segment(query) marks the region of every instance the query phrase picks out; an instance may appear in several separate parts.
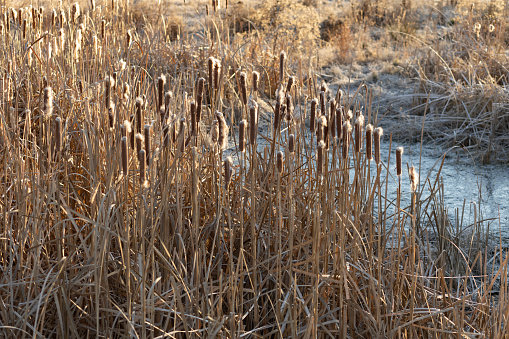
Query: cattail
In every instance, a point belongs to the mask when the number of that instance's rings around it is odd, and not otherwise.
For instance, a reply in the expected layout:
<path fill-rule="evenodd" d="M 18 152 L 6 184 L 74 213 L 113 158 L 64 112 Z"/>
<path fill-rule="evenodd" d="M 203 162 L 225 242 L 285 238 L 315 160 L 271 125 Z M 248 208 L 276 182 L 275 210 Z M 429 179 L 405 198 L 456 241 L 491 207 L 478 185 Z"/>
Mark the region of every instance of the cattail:
<path fill-rule="evenodd" d="M 61 149 L 61 119 L 60 117 L 56 117 L 55 122 L 55 133 L 54 137 L 55 141 L 55 147 L 56 153 L 59 153 Z"/>
<path fill-rule="evenodd" d="M 219 133 L 218 138 L 218 142 L 220 149 L 225 149 L 227 145 L 228 141 L 228 138 L 229 128 L 224 118 L 224 115 L 220 112 L 216 112 L 216 117 L 218 121 L 218 131 Z"/>
<path fill-rule="evenodd" d="M 325 143 L 325 149 L 328 150 L 329 150 L 330 140 L 329 141 L 330 137 L 329 132 L 331 128 L 330 123 L 330 118 L 328 114 L 325 114 L 327 115 L 320 117 L 325 119 L 325 124 L 322 124 L 323 130 L 323 140 Z"/>
<path fill-rule="evenodd" d="M 217 61 L 214 64 L 214 88 L 217 90 L 219 90 L 219 76 L 220 72 L 221 64 L 219 60 L 215 60 Z"/>
<path fill-rule="evenodd" d="M 146 156 L 146 161 L 147 165 L 149 164 L 150 154 L 150 125 L 146 124 L 144 127 L 144 137 Z"/>
<path fill-rule="evenodd" d="M 295 136 L 294 134 L 290 134 L 289 136 L 288 147 L 290 153 L 294 153 L 295 151 Z"/>
<path fill-rule="evenodd" d="M 5 32 L 5 28 L 3 24 L 0 24 L 0 35 L 1 35 L 3 36 Z M 26 38 L 26 37 L 27 36 L 23 37 Z M 31 49 L 30 50 L 31 52 Z"/>
<path fill-rule="evenodd" d="M 138 156 L 138 160 L 140 160 L 140 152 L 142 149 L 142 147 L 144 139 L 143 135 L 139 133 L 138 132 L 135 136 L 136 146 L 136 153 Z"/>
<path fill-rule="evenodd" d="M 280 54 L 280 69 L 279 80 L 282 85 L 284 78 L 284 70 L 286 58 L 287 57 L 285 52 L 283 50 Z"/>
<path fill-rule="evenodd" d="M 128 134 L 132 133 L 132 127 L 131 123 L 127 120 L 124 120 L 124 123 L 122 124 L 124 127 L 124 133 L 126 133 L 122 136 L 125 136 L 127 139 Z"/>
<path fill-rule="evenodd" d="M 163 104 L 164 96 L 163 98 L 164 92 L 164 88 L 166 80 L 164 75 L 161 75 L 158 79 L 157 85 L 158 93 L 158 102 L 159 108 L 163 106 Z"/>
<path fill-rule="evenodd" d="M 74 23 L 75 23 L 80 14 L 80 8 L 78 3 L 77 2 L 73 4 L 71 8 L 71 22 Z"/>
<path fill-rule="evenodd" d="M 200 123 L 201 119 L 202 103 L 203 99 L 203 95 L 205 80 L 204 78 L 199 78 L 198 80 L 198 84 L 196 102 L 196 119 L 197 125 Z"/>
<path fill-rule="evenodd" d="M 383 135 L 383 129 L 380 127 L 379 127 L 374 130 L 374 143 L 375 157 L 375 161 L 377 165 L 379 165 L 381 160 L 380 153 L 380 142 L 381 138 Z"/>
<path fill-rule="evenodd" d="M 366 127 L 366 157 L 368 160 L 372 160 L 372 150 L 373 126 L 370 124 L 369 123 Z"/>
<path fill-rule="evenodd" d="M 247 122 L 246 120 L 242 120 L 239 124 L 239 150 L 240 152 L 244 152 L 245 151 L 245 147 L 246 139 L 245 141 L 246 131 L 246 126 Z"/>
<path fill-rule="evenodd" d="M 246 78 L 247 76 L 245 72 L 241 72 L 240 75 L 240 81 L 239 79 L 240 87 L 241 99 L 244 105 L 247 105 L 247 80 Z"/>
<path fill-rule="evenodd" d="M 295 78 L 294 76 L 290 76 L 288 80 L 287 86 L 286 88 L 286 92 L 287 94 L 290 93 L 295 82 Z"/>
<path fill-rule="evenodd" d="M 343 140 L 342 156 L 344 160 L 348 157 L 349 150 L 350 136 L 352 129 L 351 125 L 349 121 L 348 121 L 343 124 L 342 134 Z"/>
<path fill-rule="evenodd" d="M 209 6 L 207 3 L 205 6 L 206 12 L 206 16 L 209 16 L 210 12 L 209 10 Z"/>
<path fill-rule="evenodd" d="M 146 176 L 146 154 L 145 150 L 141 149 L 138 156 L 139 158 L 139 174 L 140 184 L 145 187 L 146 185 L 147 187 Z"/>
<path fill-rule="evenodd" d="M 277 154 L 277 172 L 281 174 L 283 170 L 283 153 L 282 151 L 278 151 Z"/>
<path fill-rule="evenodd" d="M 274 117 L 273 125 L 274 133 L 276 133 L 279 127 L 279 125 L 281 118 L 281 111 L 283 98 L 282 97 L 280 91 L 277 91 L 276 102 L 275 104 Z"/>
<path fill-rule="evenodd" d="M 412 192 L 415 192 L 417 189 L 419 178 L 417 171 L 416 171 L 414 166 L 411 166 L 409 170 L 409 174 L 411 189 Z"/>
<path fill-rule="evenodd" d="M 82 43 L 82 33 L 81 29 L 77 29 L 76 34 L 75 45 L 74 56 L 76 60 L 79 60 L 79 52 L 81 51 Z"/>
<path fill-rule="evenodd" d="M 217 144 L 219 137 L 219 124 L 218 120 L 213 120 L 212 122 L 212 126 L 210 132 L 211 137 L 211 141 L 214 146 Z"/>
<path fill-rule="evenodd" d="M 121 139 L 121 149 L 122 163 L 122 167 L 123 175 L 126 176 L 128 175 L 128 154 L 127 139 L 124 135 Z"/>
<path fill-rule="evenodd" d="M 294 108 L 291 95 L 287 93 L 286 98 L 286 114 L 285 116 L 288 123 L 292 120 L 293 116 L 293 112 Z"/>
<path fill-rule="evenodd" d="M 316 124 L 315 126 L 316 118 L 316 108 L 318 104 L 318 101 L 315 97 L 311 102 L 311 107 L 310 118 L 309 123 L 310 121 L 310 129 L 311 133 L 316 133 Z"/>
<path fill-rule="evenodd" d="M 321 116 L 318 120 L 317 135 L 317 142 L 319 143 L 322 141 L 326 142 L 325 141 L 325 136 L 327 124 L 327 120 L 325 116 Z"/>
<path fill-rule="evenodd" d="M 320 94 L 320 114 L 322 115 L 326 114 L 326 96 L 324 91 L 321 91 Z"/>
<path fill-rule="evenodd" d="M 109 126 L 110 129 L 113 129 L 115 124 L 115 107 L 114 103 L 110 102 L 110 104 L 108 108 Z"/>
<path fill-rule="evenodd" d="M 320 89 L 321 92 L 326 92 L 328 91 L 327 84 L 324 82 L 322 82 Z"/>
<path fill-rule="evenodd" d="M 104 40 L 105 36 L 105 30 L 106 24 L 106 20 L 102 20 L 101 22 L 101 26 L 100 30 L 101 34 L 101 39 Z"/>
<path fill-rule="evenodd" d="M 58 31 L 58 35 L 60 46 L 60 48 L 63 52 L 65 49 L 65 33 L 63 28 Z"/>
<path fill-rule="evenodd" d="M 22 36 L 24 41 L 26 39 L 27 31 L 27 26 L 28 24 L 26 19 L 24 19 L 22 25 Z M 0 32 L 0 34 L 4 34 L 2 33 L 4 32 Z M 3 28 L 3 26 L 1 27 Z M 3 31 L 3 29 L 1 30 Z"/>
<path fill-rule="evenodd" d="M 109 108 L 110 106 L 111 100 L 112 80 L 112 78 L 108 76 L 108 77 L 105 78 L 105 107 Z"/>
<path fill-rule="evenodd" d="M 135 107 L 136 127 L 136 129 L 137 133 L 141 133 L 142 125 L 142 115 L 143 99 L 140 97 L 139 96 L 136 100 Z"/>
<path fill-rule="evenodd" d="M 230 184 L 232 175 L 232 164 L 233 162 L 231 157 L 227 157 L 225 161 L 224 162 L 225 183 L 225 188 L 227 191 Z"/>
<path fill-rule="evenodd" d="M 250 120 L 249 124 L 250 128 L 250 143 L 251 145 L 255 145 L 257 133 L 257 122 L 258 116 L 257 118 L 258 113 L 257 111 L 258 107 L 254 105 L 250 107 Z"/>
<path fill-rule="evenodd" d="M 396 150 L 396 170 L 398 178 L 400 175 L 401 177 L 402 171 L 402 156 L 404 151 L 403 147 L 398 147 Z"/>
<path fill-rule="evenodd" d="M 252 74 L 252 80 L 253 92 L 257 92 L 258 90 L 259 79 L 260 75 L 257 71 L 253 71 Z"/>
<path fill-rule="evenodd" d="M 43 111 L 45 115 L 47 118 L 52 115 L 53 109 L 53 93 L 51 87 L 45 87 L 43 93 Z"/>
<path fill-rule="evenodd" d="M 94 12 L 96 8 L 96 5 L 95 0 L 90 0 L 90 6 L 91 4 L 90 8 L 91 6 L 91 11 Z"/>
<path fill-rule="evenodd" d="M 54 28 L 56 24 L 58 14 L 57 13 L 55 9 L 52 10 L 51 19 L 51 27 Z"/>
<path fill-rule="evenodd" d="M 18 25 L 21 26 L 23 19 L 23 12 L 24 12 L 23 8 L 20 8 L 18 11 Z"/>
<path fill-rule="evenodd" d="M 355 123 L 355 152 L 358 153 L 360 152 L 362 145 L 362 132 L 364 124 L 364 116 L 360 112 L 359 115 L 356 120 Z"/>
<path fill-rule="evenodd" d="M 181 118 L 180 122 L 179 131 L 179 135 L 181 140 L 180 143 L 181 148 L 180 149 L 181 152 L 184 152 L 186 144 L 186 130 L 187 126 L 186 122 L 186 118 Z"/>
<path fill-rule="evenodd" d="M 191 135 L 196 136 L 197 134 L 197 130 L 196 111 L 196 105 L 195 101 L 192 101 L 190 105 L 190 109 L 191 125 Z"/>
<path fill-rule="evenodd" d="M 209 82 L 209 86 L 210 92 L 212 95 L 214 88 L 214 66 L 215 60 L 212 56 L 208 58 L 208 64 Z"/>
<path fill-rule="evenodd" d="M 59 16 L 59 20 L 60 26 L 62 29 L 65 24 L 67 19 L 66 18 L 65 12 L 64 10 L 60 10 Z"/>
<path fill-rule="evenodd" d="M 122 99 L 125 103 L 126 107 L 129 101 L 130 91 L 130 87 L 128 83 L 124 82 L 123 89 Z"/>
<path fill-rule="evenodd" d="M 317 151 L 317 173 L 320 175 L 324 174 L 323 173 L 323 156 L 325 145 L 326 144 L 322 141 L 321 140 L 318 144 Z"/>
<path fill-rule="evenodd" d="M 342 134 L 343 116 L 343 111 L 342 107 L 338 107 L 336 110 L 335 123 L 336 121 L 336 130 L 337 136 L 340 140 L 342 138 Z"/>
<path fill-rule="evenodd" d="M 350 121 L 353 117 L 353 114 L 351 110 L 348 110 L 347 115 L 346 113 L 345 119 L 346 121 Z"/>
<path fill-rule="evenodd" d="M 328 124 L 330 132 L 330 139 L 332 140 L 335 138 L 336 134 L 336 125 L 335 121 L 336 117 L 336 103 L 335 99 L 331 99 L 329 102 L 330 113 L 329 116 L 329 122 Z"/>

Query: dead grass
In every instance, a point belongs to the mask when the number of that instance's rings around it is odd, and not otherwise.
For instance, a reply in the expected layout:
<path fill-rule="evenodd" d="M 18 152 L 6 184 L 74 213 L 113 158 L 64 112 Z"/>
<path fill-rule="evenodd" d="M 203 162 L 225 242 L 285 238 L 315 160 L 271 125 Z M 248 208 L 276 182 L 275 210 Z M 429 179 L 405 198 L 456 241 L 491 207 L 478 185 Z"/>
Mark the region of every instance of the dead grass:
<path fill-rule="evenodd" d="M 285 34 L 257 29 L 250 34 L 233 35 L 225 7 L 196 17 L 200 29 L 192 31 L 182 19 L 182 33 L 173 38 L 161 17 L 146 15 L 120 4 L 91 12 L 85 6 L 74 23 L 69 20 L 52 25 L 46 15 L 32 21 L 30 9 L 22 13 L 30 25 L 25 39 L 13 20 L 1 36 L 1 53 L 3 115 L 0 121 L 1 172 L 0 181 L 0 335 L 6 338 L 73 338 L 96 337 L 118 338 L 251 337 L 499 337 L 504 333 L 508 315 L 507 272 L 509 257 L 505 248 L 488 245 L 484 220 L 453 227 L 444 207 L 440 177 L 422 176 L 409 207 L 402 203 L 407 181 L 406 170 L 396 179 L 393 151 L 383 155 L 376 164 L 366 157 L 363 124 L 380 124 L 368 87 L 362 86 L 352 93 L 331 92 L 319 80 L 305 44 L 283 55 L 281 46 L 292 47 Z M 308 108 L 312 99 L 318 97 L 323 85 L 324 108 L 316 112 L 320 130 L 310 132 Z M 245 151 L 239 151 L 238 125 L 247 125 Z M 388 180 L 398 181 L 397 201 L 388 199 Z M 166 80 L 164 106 L 157 86 L 162 73 Z M 240 90 L 241 72 L 246 72 L 246 104 Z M 260 72 L 259 91 L 253 91 L 252 71 Z M 467 244 L 459 234 L 471 231 L 477 242 Z M 298 12 L 281 15 L 290 24 Z M 63 49 L 56 38 L 60 29 L 64 32 Z M 338 110 L 329 109 L 335 97 Z M 355 137 L 350 125 L 357 120 Z M 105 21 L 105 35 L 101 34 L 101 21 Z M 83 41 L 75 41 L 80 28 Z M 393 146 L 390 136 L 381 140 Z"/>

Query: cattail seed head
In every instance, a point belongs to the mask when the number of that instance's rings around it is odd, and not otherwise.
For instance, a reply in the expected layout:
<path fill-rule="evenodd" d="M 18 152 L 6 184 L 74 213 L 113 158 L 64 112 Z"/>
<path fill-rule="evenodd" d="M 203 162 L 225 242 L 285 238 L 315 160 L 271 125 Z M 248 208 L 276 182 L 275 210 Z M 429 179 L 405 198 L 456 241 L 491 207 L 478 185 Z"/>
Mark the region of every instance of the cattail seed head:
<path fill-rule="evenodd" d="M 366 127 L 366 157 L 368 160 L 372 160 L 372 148 L 373 130 L 373 126 L 370 124 L 369 123 Z"/>
<path fill-rule="evenodd" d="M 225 161 L 224 162 L 225 183 L 225 189 L 228 190 L 228 188 L 231 182 L 232 174 L 232 166 L 233 162 L 231 157 L 227 157 Z"/>
<path fill-rule="evenodd" d="M 146 160 L 147 165 L 149 164 L 150 154 L 150 125 L 146 124 L 144 127 L 144 140 L 145 144 Z"/>
<path fill-rule="evenodd" d="M 321 91 L 320 94 L 320 115 L 322 115 L 326 114 L 326 98 L 325 91 Z"/>
<path fill-rule="evenodd" d="M 132 33 L 131 30 L 128 30 L 126 34 L 126 48 L 129 49 L 132 41 L 133 41 Z"/>
<path fill-rule="evenodd" d="M 283 99 L 281 94 L 280 91 L 277 91 L 276 101 L 275 105 L 274 116 L 273 126 L 274 132 L 275 134 L 279 128 L 280 120 L 281 120 L 282 108 L 282 103 Z"/>
<path fill-rule="evenodd" d="M 286 58 L 287 56 L 285 52 L 283 50 L 280 54 L 280 69 L 279 80 L 282 85 L 284 78 L 284 70 Z"/>
<path fill-rule="evenodd" d="M 294 108 L 291 95 L 287 93 L 286 96 L 286 112 L 285 117 L 288 123 L 292 120 L 293 116 L 293 112 Z"/>
<path fill-rule="evenodd" d="M 355 122 L 355 153 L 359 153 L 362 147 L 362 134 L 364 123 L 364 116 L 360 113 Z"/>
<path fill-rule="evenodd" d="M 101 23 L 100 34 L 101 32 L 101 39 L 103 39 L 104 41 L 105 35 L 105 30 L 106 24 L 106 20 L 102 20 Z"/>
<path fill-rule="evenodd" d="M 277 170 L 279 174 L 281 174 L 283 170 L 283 153 L 282 151 L 278 151 L 277 154 L 277 162 L 276 160 L 277 166 Z"/>
<path fill-rule="evenodd" d="M 115 124 L 115 107 L 114 103 L 110 102 L 110 104 L 108 108 L 109 127 L 111 129 L 113 129 Z"/>
<path fill-rule="evenodd" d="M 142 125 L 142 115 L 143 103 L 143 99 L 140 97 L 139 96 L 136 100 L 135 106 L 136 122 L 136 127 L 137 133 L 141 133 Z"/>
<path fill-rule="evenodd" d="M 218 121 L 218 123 L 219 131 L 218 129 L 219 134 L 218 138 L 218 142 L 220 149 L 226 149 L 228 142 L 229 127 L 228 126 L 225 120 L 223 113 L 219 112 L 216 112 L 216 117 Z"/>
<path fill-rule="evenodd" d="M 328 123 L 330 134 L 330 140 L 332 140 L 335 138 L 336 134 L 336 126 L 335 122 L 336 118 L 336 104 L 335 99 L 331 99 L 329 103 L 330 110 L 329 117 L 329 123 Z"/>
<path fill-rule="evenodd" d="M 158 93 L 158 103 L 159 107 L 158 108 L 162 107 L 164 103 L 164 88 L 166 80 L 165 76 L 163 75 L 161 75 L 158 79 L 157 85 Z"/>
<path fill-rule="evenodd" d="M 108 76 L 108 77 L 105 78 L 105 107 L 108 108 L 109 108 L 111 101 L 112 83 L 112 78 Z"/>
<path fill-rule="evenodd" d="M 335 116 L 336 124 L 336 128 L 337 136 L 340 140 L 342 138 L 342 134 L 343 116 L 343 111 L 342 107 L 340 107 L 336 109 L 336 118 Z"/>
<path fill-rule="evenodd" d="M 122 163 L 122 167 L 123 175 L 126 176 L 128 175 L 128 154 L 127 139 L 124 135 L 121 139 L 121 149 Z"/>
<path fill-rule="evenodd" d="M 239 124 L 239 150 L 240 152 L 244 152 L 245 151 L 246 137 L 246 128 L 247 122 L 246 120 L 242 120 Z"/>
<path fill-rule="evenodd" d="M 253 92 L 257 92 L 258 91 L 259 79 L 260 75 L 259 72 L 255 71 L 253 71 L 252 74 L 252 80 Z"/>
<path fill-rule="evenodd" d="M 317 142 L 325 141 L 325 136 L 327 124 L 327 119 L 325 116 L 321 116 L 318 120 L 317 133 Z"/>
<path fill-rule="evenodd" d="M 22 36 L 24 41 L 26 38 L 27 32 L 27 28 L 28 24 L 26 19 L 24 19 L 22 25 Z M 3 30 L 2 28 L 2 32 L 0 32 L 0 34 L 3 34 Z M 1 27 L 3 28 L 3 26 Z"/>
<path fill-rule="evenodd" d="M 352 127 L 349 121 L 346 121 L 343 125 L 342 133 L 343 141 L 342 156 L 345 160 L 348 156 L 349 150 L 349 146 L 352 128 Z"/>
<path fill-rule="evenodd" d="M 402 156 L 404 151 L 403 147 L 398 147 L 396 150 L 396 170 L 398 178 L 400 175 L 401 177 L 402 171 Z"/>
<path fill-rule="evenodd" d="M 219 77 L 220 73 L 221 63 L 219 60 L 215 60 L 214 67 L 214 87 L 217 91 L 219 88 Z"/>
<path fill-rule="evenodd" d="M 215 60 L 212 56 L 208 58 L 208 67 L 209 81 L 209 85 L 210 91 L 212 94 L 214 87 L 214 66 Z"/>
<path fill-rule="evenodd" d="M 250 120 L 249 124 L 250 128 L 250 143 L 251 145 L 255 145 L 257 134 L 257 129 L 258 111 L 257 113 L 258 107 L 254 105 L 250 107 Z"/>
<path fill-rule="evenodd" d="M 142 149 L 144 138 L 142 134 L 141 133 L 137 133 L 135 136 L 136 146 L 136 153 L 138 156 L 138 160 L 140 160 L 140 158 L 139 154 Z"/>
<path fill-rule="evenodd" d="M 327 84 L 324 82 L 322 82 L 320 89 L 321 92 L 327 92 L 328 90 Z"/>
<path fill-rule="evenodd" d="M 45 114 L 46 117 L 52 116 L 51 115 L 53 111 L 53 93 L 51 87 L 45 87 L 43 93 L 43 110 Z"/>
<path fill-rule="evenodd" d="M 375 161 L 377 165 L 379 165 L 381 160 L 380 153 L 380 141 L 383 134 L 383 129 L 380 127 L 379 127 L 374 130 L 374 143 L 375 157 Z"/>
<path fill-rule="evenodd" d="M 415 192 L 417 189 L 419 178 L 418 174 L 414 166 L 411 166 L 409 170 L 409 174 L 411 189 L 412 192 Z"/>
<path fill-rule="evenodd" d="M 192 101 L 190 105 L 190 109 L 191 125 L 191 135 L 196 136 L 197 134 L 197 129 L 196 110 L 196 105 L 195 101 Z"/>
<path fill-rule="evenodd" d="M 80 14 L 80 8 L 78 3 L 77 2 L 73 4 L 71 8 L 71 22 L 74 23 L 75 23 Z"/>
<path fill-rule="evenodd" d="M 288 80 L 287 86 L 286 88 L 286 92 L 287 94 L 290 93 L 295 82 L 295 78 L 294 76 L 290 76 Z"/>
<path fill-rule="evenodd" d="M 247 76 L 245 72 L 241 72 L 239 81 L 240 89 L 241 99 L 244 105 L 248 104 L 247 103 L 247 80 L 246 78 Z"/>
<path fill-rule="evenodd" d="M 290 134 L 289 136 L 288 147 L 290 153 L 294 153 L 295 151 L 295 136 L 294 134 Z"/>
<path fill-rule="evenodd" d="M 316 131 L 316 124 L 315 126 L 316 118 L 316 108 L 318 104 L 318 101 L 315 97 L 311 102 L 310 122 L 310 129 L 311 133 L 315 133 Z"/>

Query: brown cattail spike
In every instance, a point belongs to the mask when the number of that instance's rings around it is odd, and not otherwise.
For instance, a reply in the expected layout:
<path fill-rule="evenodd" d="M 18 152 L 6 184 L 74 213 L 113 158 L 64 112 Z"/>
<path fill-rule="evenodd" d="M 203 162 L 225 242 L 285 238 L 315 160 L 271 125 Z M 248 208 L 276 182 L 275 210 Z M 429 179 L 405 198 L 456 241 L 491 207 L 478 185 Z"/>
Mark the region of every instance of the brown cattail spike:
<path fill-rule="evenodd" d="M 216 112 L 216 116 L 218 123 L 219 132 L 218 139 L 218 143 L 221 150 L 226 149 L 228 141 L 228 138 L 229 128 L 224 118 L 224 115 L 220 112 Z"/>
<path fill-rule="evenodd" d="M 244 152 L 245 151 L 246 137 L 246 128 L 247 122 L 246 120 L 242 120 L 239 124 L 239 150 L 240 152 Z"/>
<path fill-rule="evenodd" d="M 316 110 L 318 103 L 318 101 L 315 97 L 311 102 L 310 122 L 310 129 L 311 133 L 315 133 L 316 131 L 316 124 L 315 126 L 316 118 Z"/>
<path fill-rule="evenodd" d="M 373 126 L 370 124 L 368 124 L 366 128 L 366 159 L 371 160 L 372 160 L 372 150 L 373 130 Z"/>
<path fill-rule="evenodd" d="M 284 72 L 286 57 L 287 57 L 285 52 L 283 50 L 280 54 L 280 69 L 279 80 L 281 84 L 283 83 L 284 79 Z"/>
<path fill-rule="evenodd" d="M 323 173 L 323 156 L 325 145 L 326 144 L 322 141 L 321 140 L 318 144 L 317 151 L 317 173 L 320 175 L 324 174 Z"/>
<path fill-rule="evenodd" d="M 295 151 L 295 136 L 294 134 L 290 134 L 289 136 L 288 147 L 290 153 L 294 153 Z"/>
<path fill-rule="evenodd" d="M 225 183 L 225 189 L 228 190 L 228 188 L 231 182 L 232 174 L 232 166 L 233 162 L 231 157 L 227 157 L 225 161 L 224 162 Z"/>
<path fill-rule="evenodd" d="M 320 93 L 320 114 L 322 115 L 326 114 L 326 98 L 325 93 L 326 92 L 322 91 Z"/>
<path fill-rule="evenodd" d="M 282 111 L 282 107 L 283 103 L 282 104 L 283 99 L 281 94 L 280 91 L 277 91 L 276 102 L 275 104 L 274 115 L 273 127 L 274 133 L 277 133 L 279 126 L 281 118 Z"/>
<path fill-rule="evenodd" d="M 214 88 L 214 66 L 215 61 L 214 57 L 209 57 L 208 62 L 209 81 L 209 86 L 210 92 L 212 95 Z"/>
<path fill-rule="evenodd" d="M 283 170 L 283 153 L 282 151 L 278 151 L 277 154 L 277 170 L 279 174 L 281 174 Z"/>
<path fill-rule="evenodd" d="M 136 153 L 138 156 L 138 160 L 140 160 L 140 156 L 139 154 L 142 149 L 143 142 L 144 138 L 142 134 L 138 133 L 135 135 L 136 145 Z"/>
<path fill-rule="evenodd" d="M 241 72 L 239 81 L 241 98 L 243 104 L 246 105 L 247 105 L 247 80 L 246 78 L 247 76 L 245 72 Z"/>
<path fill-rule="evenodd" d="M 402 156 L 404 151 L 403 147 L 398 147 L 396 150 L 396 170 L 398 178 L 400 175 L 401 177 L 402 171 Z"/>
<path fill-rule="evenodd" d="M 294 76 L 290 76 L 288 80 L 287 86 L 286 89 L 286 93 L 288 94 L 290 93 L 295 82 L 295 78 Z"/>
<path fill-rule="evenodd" d="M 162 107 L 164 103 L 164 88 L 166 80 L 165 76 L 163 75 L 161 75 L 158 79 L 157 85 L 158 95 L 158 100 L 157 102 L 159 106 L 158 108 Z"/>
<path fill-rule="evenodd" d="M 252 80 L 253 92 L 257 92 L 258 90 L 259 81 L 260 75 L 257 71 L 253 71 L 252 74 Z"/>
<path fill-rule="evenodd" d="M 196 121 L 197 125 L 200 123 L 201 119 L 202 104 L 205 80 L 204 78 L 199 78 L 198 81 L 197 91 L 196 100 Z"/>
<path fill-rule="evenodd" d="M 375 161 L 378 166 L 379 165 L 381 160 L 380 151 L 380 142 L 381 138 L 383 135 L 383 129 L 380 127 L 379 127 L 374 130 L 374 141 Z"/>
<path fill-rule="evenodd" d="M 128 152 L 127 143 L 127 139 L 125 136 L 121 138 L 121 143 L 122 163 L 122 169 L 124 176 L 127 176 L 128 174 Z"/>
<path fill-rule="evenodd" d="M 415 192 L 417 189 L 418 184 L 419 180 L 419 176 L 414 166 L 411 166 L 409 170 L 409 174 L 411 189 L 412 192 Z"/>
<path fill-rule="evenodd" d="M 110 105 L 108 109 L 109 127 L 111 129 L 113 129 L 115 124 L 115 105 L 111 102 L 110 101 Z"/>
<path fill-rule="evenodd" d="M 249 121 L 250 129 L 250 144 L 255 146 L 257 134 L 257 121 L 258 117 L 257 106 L 251 106 L 250 109 L 250 123 Z"/>
<path fill-rule="evenodd" d="M 216 146 L 217 143 L 219 138 L 219 124 L 218 120 L 213 120 L 212 125 L 210 132 L 212 145 L 215 146 Z"/>
<path fill-rule="evenodd" d="M 143 122 L 142 114 L 143 104 L 143 100 L 140 96 L 136 99 L 135 108 L 136 128 L 137 133 L 141 133 Z"/>
<path fill-rule="evenodd" d="M 52 116 L 51 115 L 53 111 L 53 93 L 51 87 L 45 87 L 43 93 L 43 110 L 45 114 L 46 117 Z"/>
<path fill-rule="evenodd" d="M 337 136 L 340 140 L 342 138 L 342 134 L 343 118 L 343 111 L 342 107 L 340 107 L 336 109 L 336 118 L 335 116 L 336 124 L 336 128 Z"/>
<path fill-rule="evenodd" d="M 221 64 L 219 60 L 216 60 L 214 64 L 214 88 L 217 90 L 219 90 L 219 80 Z"/>
<path fill-rule="evenodd" d="M 150 125 L 146 124 L 144 127 L 144 139 L 145 143 L 146 161 L 147 165 L 149 164 L 150 154 Z"/>

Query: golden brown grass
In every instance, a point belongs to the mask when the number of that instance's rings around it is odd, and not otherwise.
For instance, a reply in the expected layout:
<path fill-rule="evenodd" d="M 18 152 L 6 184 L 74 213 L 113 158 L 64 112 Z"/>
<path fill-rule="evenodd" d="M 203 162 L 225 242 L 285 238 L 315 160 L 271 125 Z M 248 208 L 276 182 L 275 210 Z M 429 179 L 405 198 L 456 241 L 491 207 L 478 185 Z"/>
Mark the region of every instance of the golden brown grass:
<path fill-rule="evenodd" d="M 443 202 L 439 175 L 413 184 L 412 207 L 401 206 L 401 179 L 396 202 L 389 200 L 387 181 L 396 174 L 389 154 L 380 151 L 381 130 L 371 108 L 362 113 L 359 90 L 351 95 L 331 92 L 308 75 L 315 71 L 296 54 L 290 52 L 280 59 L 283 42 L 266 45 L 261 35 L 235 39 L 222 15 L 228 8 L 210 6 L 201 31 L 170 38 L 161 20 L 141 18 L 118 0 L 113 5 L 75 8 L 60 7 L 67 19 L 57 16 L 53 25 L 50 10 L 28 9 L 21 14 L 27 20 L 26 37 L 7 9 L 2 38 L 2 100 L 0 200 L 0 336 L 7 338 L 106 338 L 265 337 L 500 337 L 505 331 L 508 314 L 507 273 L 508 254 L 500 247 L 490 254 L 482 242 L 483 222 L 474 220 L 478 242 L 464 247 L 454 235 Z M 374 130 L 375 164 L 364 152 L 364 122 Z M 258 91 L 249 82 L 251 71 L 258 71 Z M 309 132 L 310 108 L 319 123 Z M 60 32 L 62 39 L 58 49 L 52 37 Z M 326 123 L 335 114 L 336 123 Z M 429 239 L 438 233 L 438 243 Z"/>

